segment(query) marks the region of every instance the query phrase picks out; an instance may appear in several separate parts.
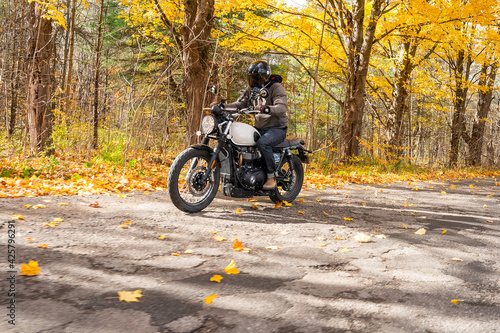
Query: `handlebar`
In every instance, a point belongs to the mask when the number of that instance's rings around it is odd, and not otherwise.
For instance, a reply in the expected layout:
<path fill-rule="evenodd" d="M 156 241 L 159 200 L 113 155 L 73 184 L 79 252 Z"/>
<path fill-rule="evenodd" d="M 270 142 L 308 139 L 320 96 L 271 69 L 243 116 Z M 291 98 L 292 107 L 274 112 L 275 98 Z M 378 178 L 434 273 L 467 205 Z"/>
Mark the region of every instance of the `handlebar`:
<path fill-rule="evenodd" d="M 223 109 L 226 113 L 227 112 L 235 114 L 258 114 L 262 112 L 254 109 L 253 107 L 248 107 L 250 108 L 237 109 L 239 108 L 225 108 Z M 201 110 L 206 111 L 210 111 L 213 109 L 211 108 L 204 108 Z"/>

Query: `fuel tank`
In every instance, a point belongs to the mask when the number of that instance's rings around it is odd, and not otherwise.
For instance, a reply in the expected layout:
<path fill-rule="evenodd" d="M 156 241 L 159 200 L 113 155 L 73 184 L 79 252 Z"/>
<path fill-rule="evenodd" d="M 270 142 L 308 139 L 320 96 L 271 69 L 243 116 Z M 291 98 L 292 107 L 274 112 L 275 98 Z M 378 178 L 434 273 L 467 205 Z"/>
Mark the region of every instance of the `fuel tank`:
<path fill-rule="evenodd" d="M 229 133 L 231 136 L 231 141 L 235 144 L 241 146 L 255 146 L 257 141 L 260 137 L 259 133 L 253 126 L 243 123 L 235 122 L 231 125 Z"/>

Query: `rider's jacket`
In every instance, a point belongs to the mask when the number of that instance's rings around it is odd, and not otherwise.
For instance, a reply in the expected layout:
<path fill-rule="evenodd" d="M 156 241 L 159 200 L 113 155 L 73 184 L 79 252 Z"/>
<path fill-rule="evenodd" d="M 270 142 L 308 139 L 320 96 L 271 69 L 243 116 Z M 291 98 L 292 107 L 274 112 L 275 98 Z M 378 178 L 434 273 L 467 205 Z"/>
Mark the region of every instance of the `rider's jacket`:
<path fill-rule="evenodd" d="M 271 75 L 270 79 L 265 86 L 269 91 L 269 96 L 265 99 L 261 97 L 252 101 L 250 100 L 251 92 L 251 88 L 247 87 L 242 93 L 236 102 L 225 105 L 226 107 L 237 108 L 244 108 L 261 104 L 269 106 L 270 110 L 269 114 L 260 113 L 255 116 L 255 127 L 260 130 L 271 128 L 286 128 L 288 124 L 287 109 L 287 98 L 285 90 L 281 83 L 283 79 L 278 75 Z"/>

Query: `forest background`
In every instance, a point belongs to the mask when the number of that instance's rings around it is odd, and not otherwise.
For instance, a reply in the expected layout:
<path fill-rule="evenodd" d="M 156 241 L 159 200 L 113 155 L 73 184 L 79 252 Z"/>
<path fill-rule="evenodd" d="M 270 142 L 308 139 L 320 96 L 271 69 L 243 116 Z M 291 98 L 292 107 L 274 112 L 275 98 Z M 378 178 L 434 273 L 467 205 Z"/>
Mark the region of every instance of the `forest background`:
<path fill-rule="evenodd" d="M 88 193 L 141 189 L 151 190 L 164 188 L 169 164 L 182 149 L 196 141 L 203 107 L 215 100 L 206 90 L 214 84 L 229 101 L 234 101 L 246 83 L 245 69 L 255 59 L 267 59 L 274 73 L 283 76 L 289 103 L 289 136 L 302 138 L 313 152 L 308 179 L 323 187 L 329 182 L 394 180 L 406 171 L 413 177 L 425 171 L 425 177 L 445 177 L 497 173 L 500 162 L 500 100 L 496 79 L 500 54 L 500 3 L 495 0 L 308 0 L 297 4 L 292 1 L 220 0 L 22 0 L 0 0 L 0 178 L 1 196 Z"/>

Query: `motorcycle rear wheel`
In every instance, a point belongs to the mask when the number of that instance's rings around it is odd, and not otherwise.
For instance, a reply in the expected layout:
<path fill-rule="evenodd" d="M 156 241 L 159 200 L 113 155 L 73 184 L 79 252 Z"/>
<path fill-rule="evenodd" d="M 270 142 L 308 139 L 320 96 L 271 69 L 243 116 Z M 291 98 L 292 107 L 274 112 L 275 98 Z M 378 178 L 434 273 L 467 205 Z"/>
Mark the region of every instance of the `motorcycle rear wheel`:
<path fill-rule="evenodd" d="M 167 181 L 168 193 L 173 204 L 182 211 L 189 213 L 195 213 L 200 211 L 207 207 L 213 200 L 218 190 L 220 179 L 220 167 L 218 161 L 215 165 L 208 179 L 205 183 L 201 183 L 201 178 L 207 168 L 211 157 L 209 150 L 204 150 L 189 148 L 177 156 L 170 168 Z"/>
<path fill-rule="evenodd" d="M 290 157 L 285 159 L 285 161 L 278 171 L 277 182 L 277 186 L 274 192 L 269 197 L 275 203 L 284 201 L 291 202 L 296 199 L 301 190 L 304 179 L 304 172 L 301 160 L 296 155 L 291 155 Z"/>

